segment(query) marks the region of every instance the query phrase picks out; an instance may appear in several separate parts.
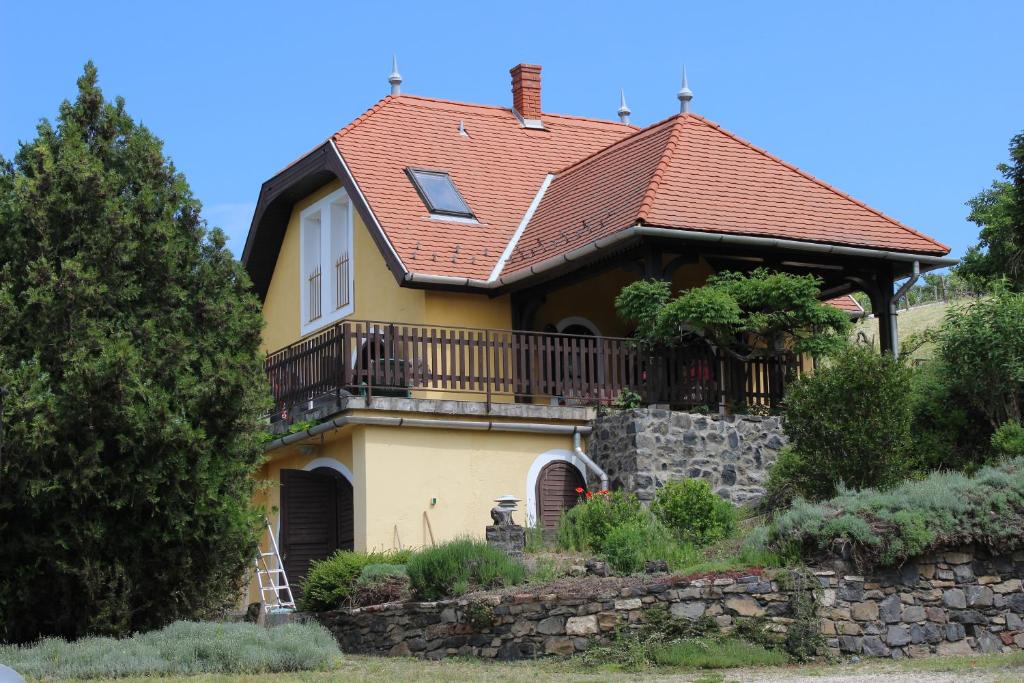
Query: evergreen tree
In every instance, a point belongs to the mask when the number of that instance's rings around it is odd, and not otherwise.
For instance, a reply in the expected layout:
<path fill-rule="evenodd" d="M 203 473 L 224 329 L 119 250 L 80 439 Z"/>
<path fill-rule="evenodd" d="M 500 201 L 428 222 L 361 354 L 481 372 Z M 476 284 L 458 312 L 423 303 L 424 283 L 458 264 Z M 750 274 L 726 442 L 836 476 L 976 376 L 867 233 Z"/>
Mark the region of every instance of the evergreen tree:
<path fill-rule="evenodd" d="M 187 182 L 163 154 L 161 141 L 126 114 L 122 98 L 107 103 L 97 85 L 96 69 L 90 62 L 78 82 L 78 99 L 61 105 L 56 125 L 41 120 L 36 140 L 21 144 L 13 161 L 0 158 L 0 386 L 5 387 L 3 460 L 0 464 L 0 640 L 24 641 L 49 633 L 73 638 L 88 633 L 120 634 L 157 627 L 174 619 L 196 617 L 235 598 L 252 553 L 260 514 L 250 506 L 261 451 L 257 418 L 267 399 L 260 353 L 261 313 L 243 269 L 226 249 L 222 231 L 208 231 Z"/>

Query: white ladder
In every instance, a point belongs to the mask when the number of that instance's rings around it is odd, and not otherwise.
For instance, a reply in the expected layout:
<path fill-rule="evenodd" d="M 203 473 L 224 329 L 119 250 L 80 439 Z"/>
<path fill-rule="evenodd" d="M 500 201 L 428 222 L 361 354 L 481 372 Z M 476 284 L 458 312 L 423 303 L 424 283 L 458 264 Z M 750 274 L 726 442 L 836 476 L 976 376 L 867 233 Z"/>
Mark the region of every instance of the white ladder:
<path fill-rule="evenodd" d="M 292 591 L 286 574 L 272 527 L 269 520 L 265 518 L 270 550 L 265 552 L 259 547 L 257 548 L 256 567 L 256 574 L 263 605 L 264 612 L 269 613 L 273 611 L 294 611 L 296 607 Z"/>

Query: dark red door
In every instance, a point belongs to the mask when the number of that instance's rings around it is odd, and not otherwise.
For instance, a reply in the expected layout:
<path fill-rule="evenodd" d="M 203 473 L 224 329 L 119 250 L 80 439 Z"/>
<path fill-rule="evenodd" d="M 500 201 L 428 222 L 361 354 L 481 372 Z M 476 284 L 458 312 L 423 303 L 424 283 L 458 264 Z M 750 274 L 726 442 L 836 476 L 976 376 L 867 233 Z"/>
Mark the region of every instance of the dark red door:
<path fill-rule="evenodd" d="M 312 561 L 325 559 L 339 549 L 353 549 L 354 537 L 353 493 L 351 483 L 337 472 L 328 468 L 318 468 L 311 471 L 281 469 L 281 550 L 283 563 L 290 585 L 297 586 L 305 576 Z"/>
<path fill-rule="evenodd" d="M 544 466 L 537 479 L 536 494 L 540 527 L 547 529 L 556 529 L 563 511 L 578 503 L 580 494 L 575 490 L 586 486 L 583 476 L 575 466 L 566 461 L 554 461 Z"/>

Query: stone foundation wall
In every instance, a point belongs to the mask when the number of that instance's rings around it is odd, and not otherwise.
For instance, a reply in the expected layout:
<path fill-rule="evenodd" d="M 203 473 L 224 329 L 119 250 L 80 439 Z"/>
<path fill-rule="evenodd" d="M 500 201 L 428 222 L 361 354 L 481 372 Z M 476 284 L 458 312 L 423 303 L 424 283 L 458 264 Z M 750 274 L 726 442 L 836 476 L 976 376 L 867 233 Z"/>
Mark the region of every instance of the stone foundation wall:
<path fill-rule="evenodd" d="M 612 488 L 635 492 L 642 501 L 650 502 L 660 484 L 673 479 L 704 478 L 720 496 L 737 504 L 754 503 L 764 495 L 768 468 L 775 462 L 778 452 L 786 443 L 780 417 L 700 415 L 652 408 L 610 412 L 594 420 L 594 430 L 588 442 L 588 454 L 608 473 Z"/>
<path fill-rule="evenodd" d="M 670 578 L 635 587 L 595 590 L 573 594 L 518 594 L 488 597 L 478 601 L 456 600 L 421 603 L 399 603 L 319 614 L 319 620 L 335 634 L 344 652 L 389 655 L 411 655 L 437 660 L 454 655 L 515 660 L 547 655 L 569 655 L 613 638 L 617 628 L 634 629 L 642 626 L 650 609 L 661 606 L 677 619 L 695 619 L 708 615 L 726 632 L 742 618 L 759 619 L 781 639 L 793 622 L 792 600 L 796 587 L 787 571 L 772 577 L 753 572 L 749 575 L 691 580 Z M 895 657 L 1024 650 L 1024 553 L 1001 557 L 976 556 L 970 549 L 960 549 L 917 559 L 900 569 L 869 576 L 846 574 L 839 567 L 816 569 L 811 582 L 821 629 L 832 654 Z"/>

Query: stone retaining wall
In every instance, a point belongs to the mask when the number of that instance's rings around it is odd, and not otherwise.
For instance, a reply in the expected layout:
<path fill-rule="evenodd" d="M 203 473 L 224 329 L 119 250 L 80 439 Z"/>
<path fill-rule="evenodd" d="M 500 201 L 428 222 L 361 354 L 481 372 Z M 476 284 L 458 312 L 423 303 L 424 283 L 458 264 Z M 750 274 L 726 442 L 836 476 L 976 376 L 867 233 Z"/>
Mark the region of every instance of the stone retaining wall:
<path fill-rule="evenodd" d="M 593 424 L 594 430 L 588 442 L 588 454 L 608 473 L 612 488 L 635 492 L 642 501 L 649 502 L 660 485 L 671 479 L 705 478 L 719 495 L 738 504 L 755 502 L 763 496 L 767 472 L 787 440 L 782 430 L 781 418 L 745 415 L 727 416 L 693 414 L 653 408 L 612 412 L 598 417 Z"/>
<path fill-rule="evenodd" d="M 459 600 L 399 603 L 319 614 L 319 620 L 335 634 L 344 652 L 415 656 L 438 660 L 450 656 L 517 659 L 549 655 L 569 655 L 613 638 L 616 630 L 641 628 L 650 609 L 660 606 L 679 619 L 711 617 L 722 630 L 731 630 L 741 618 L 760 619 L 768 630 L 782 639 L 793 622 L 794 583 L 789 572 L 781 571 L 772 577 L 760 574 L 691 580 L 668 577 L 642 586 L 558 594 L 528 593 L 487 597 L 479 601 Z M 1024 553 L 1003 557 L 976 556 L 970 549 L 960 549 L 911 561 L 901 569 L 868 576 L 846 574 L 833 568 L 815 570 L 812 584 L 821 630 L 833 654 L 894 657 L 1024 650 Z"/>

